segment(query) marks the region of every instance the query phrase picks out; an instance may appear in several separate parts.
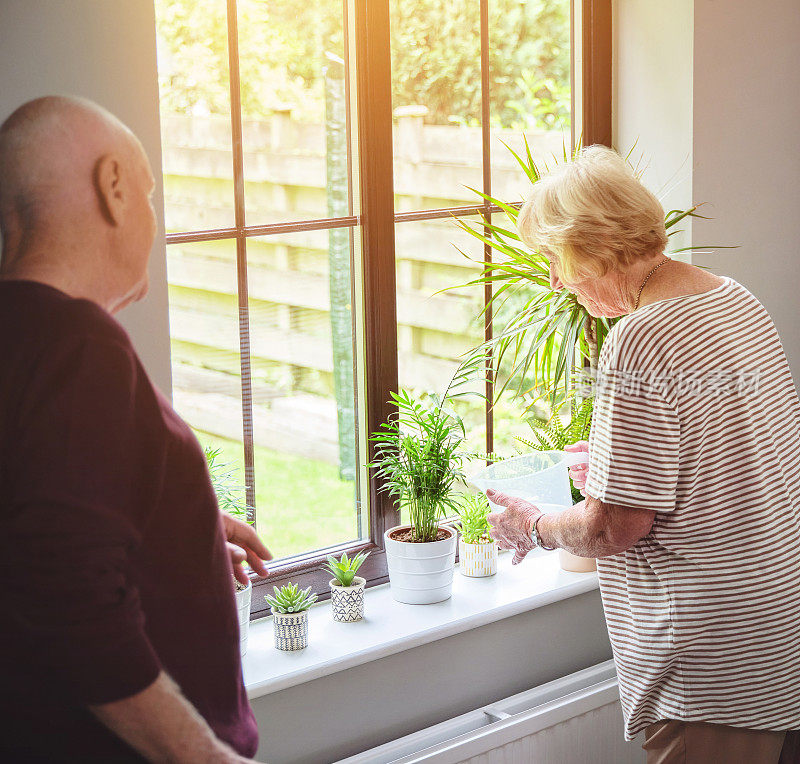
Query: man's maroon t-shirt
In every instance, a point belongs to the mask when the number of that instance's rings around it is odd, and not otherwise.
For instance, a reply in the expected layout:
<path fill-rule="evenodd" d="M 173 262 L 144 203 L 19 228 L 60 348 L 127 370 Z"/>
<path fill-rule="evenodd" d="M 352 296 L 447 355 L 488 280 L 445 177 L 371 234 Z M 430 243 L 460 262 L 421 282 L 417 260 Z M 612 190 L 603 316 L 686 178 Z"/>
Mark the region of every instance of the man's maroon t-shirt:
<path fill-rule="evenodd" d="M 0 281 L 0 761 L 141 762 L 139 756 L 95 719 L 86 706 L 125 698 L 149 687 L 161 670 L 169 674 L 218 735 L 245 756 L 255 754 L 258 733 L 242 682 L 231 566 L 203 451 L 195 437 L 149 380 L 122 326 L 98 306 L 33 281 Z"/>

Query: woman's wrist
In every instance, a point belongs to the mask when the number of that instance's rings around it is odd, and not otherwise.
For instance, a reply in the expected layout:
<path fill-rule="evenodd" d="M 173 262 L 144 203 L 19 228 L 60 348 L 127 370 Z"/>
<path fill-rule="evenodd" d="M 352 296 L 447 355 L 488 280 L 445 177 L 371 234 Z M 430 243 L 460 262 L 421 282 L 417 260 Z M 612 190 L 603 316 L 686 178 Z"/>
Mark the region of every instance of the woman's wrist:
<path fill-rule="evenodd" d="M 558 515 L 542 513 L 534 522 L 534 532 L 537 545 L 546 550 L 553 550 L 559 546 L 556 540 L 552 523 L 555 517 L 557 519 Z"/>
<path fill-rule="evenodd" d="M 532 533 L 533 539 L 536 546 L 550 552 L 555 549 L 556 545 L 549 542 L 542 533 L 542 521 L 547 517 L 543 512 L 534 520 Z"/>

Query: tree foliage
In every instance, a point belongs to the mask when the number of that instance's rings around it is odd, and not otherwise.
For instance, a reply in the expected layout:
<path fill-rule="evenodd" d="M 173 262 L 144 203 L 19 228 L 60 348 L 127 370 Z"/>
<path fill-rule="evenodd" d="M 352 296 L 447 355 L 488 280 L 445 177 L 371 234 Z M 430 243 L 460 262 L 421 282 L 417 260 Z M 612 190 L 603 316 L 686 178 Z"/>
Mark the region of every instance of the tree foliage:
<path fill-rule="evenodd" d="M 344 58 L 341 0 L 320 0 L 308 4 L 238 0 L 241 93 L 244 118 L 263 119 L 278 110 L 291 110 L 294 119 L 321 122 L 324 118 L 324 71 L 328 54 Z M 479 0 L 391 0 L 393 102 L 395 107 L 420 104 L 428 107 L 428 123 L 479 124 L 481 96 Z M 569 125 L 569 3 L 565 0 L 490 0 L 490 98 L 493 125 L 512 128 L 563 127 Z M 159 64 L 163 108 L 167 111 L 201 114 L 228 114 L 229 92 L 226 9 L 223 0 L 156 0 Z"/>

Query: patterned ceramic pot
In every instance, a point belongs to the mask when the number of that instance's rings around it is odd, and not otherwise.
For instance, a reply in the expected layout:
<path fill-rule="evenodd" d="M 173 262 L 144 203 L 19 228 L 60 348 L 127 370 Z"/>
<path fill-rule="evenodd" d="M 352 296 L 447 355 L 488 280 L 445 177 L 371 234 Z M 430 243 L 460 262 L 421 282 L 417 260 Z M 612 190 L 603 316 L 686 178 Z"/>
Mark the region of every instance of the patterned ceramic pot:
<path fill-rule="evenodd" d="M 362 619 L 364 615 L 364 593 L 366 582 L 364 578 L 356 576 L 350 586 L 346 587 L 342 586 L 334 579 L 330 580 L 333 621 L 344 623 L 356 622 Z"/>
<path fill-rule="evenodd" d="M 496 541 L 485 543 L 475 544 L 465 542 L 463 538 L 459 539 L 459 566 L 462 574 L 469 577 L 486 577 L 497 574 L 498 547 Z"/>
<path fill-rule="evenodd" d="M 252 591 L 252 584 L 250 583 L 245 590 L 235 590 L 235 596 L 238 618 L 240 638 L 240 656 L 244 656 L 247 651 L 250 614 Z"/>
<path fill-rule="evenodd" d="M 275 645 L 278 650 L 291 651 L 304 649 L 308 644 L 308 610 L 296 613 L 278 613 L 273 610 Z"/>

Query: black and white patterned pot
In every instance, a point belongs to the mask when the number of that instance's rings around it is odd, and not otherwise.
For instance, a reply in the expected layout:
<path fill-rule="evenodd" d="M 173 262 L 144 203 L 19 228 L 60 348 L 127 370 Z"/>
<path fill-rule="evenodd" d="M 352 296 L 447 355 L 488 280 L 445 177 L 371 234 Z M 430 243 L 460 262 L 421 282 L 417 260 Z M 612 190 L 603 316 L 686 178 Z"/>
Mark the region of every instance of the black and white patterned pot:
<path fill-rule="evenodd" d="M 291 651 L 303 649 L 308 646 L 308 611 L 293 613 L 278 613 L 273 610 L 275 645 L 278 650 Z"/>
<path fill-rule="evenodd" d="M 346 623 L 360 621 L 364 615 L 364 592 L 366 580 L 356 576 L 349 587 L 342 586 L 334 579 L 330 580 L 333 621 Z"/>

